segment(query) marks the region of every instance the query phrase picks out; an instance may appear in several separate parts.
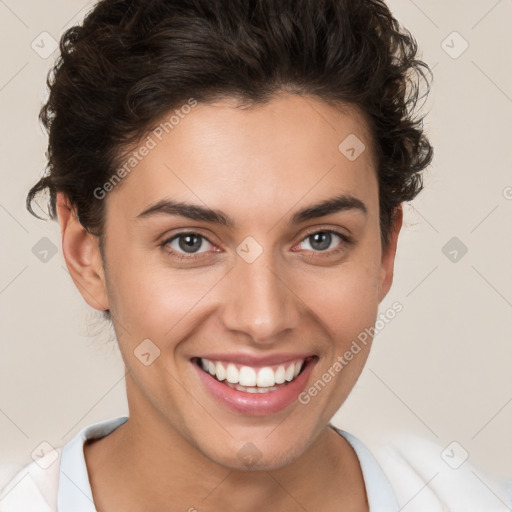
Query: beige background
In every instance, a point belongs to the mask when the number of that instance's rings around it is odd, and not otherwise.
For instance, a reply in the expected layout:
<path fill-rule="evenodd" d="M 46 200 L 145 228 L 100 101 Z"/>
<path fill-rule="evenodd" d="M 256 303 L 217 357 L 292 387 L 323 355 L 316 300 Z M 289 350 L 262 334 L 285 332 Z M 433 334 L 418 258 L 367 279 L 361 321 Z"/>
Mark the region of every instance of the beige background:
<path fill-rule="evenodd" d="M 404 310 L 379 334 L 365 370 L 348 401 L 334 418 L 334 423 L 372 445 L 405 430 L 435 441 L 442 448 L 455 440 L 468 451 L 474 465 L 498 475 L 512 475 L 512 339 L 512 179 L 511 170 L 512 76 L 510 64 L 512 1 L 395 0 L 389 3 L 396 17 L 415 35 L 426 61 L 434 70 L 433 90 L 429 102 L 428 130 L 435 149 L 435 160 L 425 177 L 426 188 L 406 211 L 406 225 L 400 237 L 394 286 L 381 307 L 382 312 L 395 301 L 402 302 Z M 46 138 L 36 118 L 45 96 L 45 76 L 57 52 L 43 59 L 30 45 L 39 43 L 39 54 L 51 48 L 50 36 L 58 41 L 63 31 L 79 21 L 93 4 L 76 1 L 0 1 L 0 25 L 2 60 L 0 75 L 1 153 L 0 221 L 2 237 L 0 288 L 1 333 L 0 374 L 0 483 L 31 459 L 31 453 L 44 440 L 58 447 L 71 439 L 79 429 L 98 421 L 127 413 L 122 362 L 111 335 L 83 301 L 64 267 L 57 223 L 37 221 L 24 208 L 25 195 L 45 167 Z M 468 253 L 453 263 L 441 250 L 453 236 L 468 247 Z M 45 264 L 31 250 L 45 236 L 59 249 Z M 465 42 L 452 31 L 456 31 L 470 46 L 455 59 Z"/>

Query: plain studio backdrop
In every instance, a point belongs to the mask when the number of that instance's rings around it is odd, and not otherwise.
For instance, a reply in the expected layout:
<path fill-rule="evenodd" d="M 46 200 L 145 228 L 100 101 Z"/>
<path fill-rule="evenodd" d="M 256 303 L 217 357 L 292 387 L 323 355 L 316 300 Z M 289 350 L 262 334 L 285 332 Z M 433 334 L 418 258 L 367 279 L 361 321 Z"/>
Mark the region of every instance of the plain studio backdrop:
<path fill-rule="evenodd" d="M 512 341 L 512 176 L 511 172 L 512 74 L 510 65 L 512 4 L 509 0 L 454 1 L 436 0 L 395 0 L 389 3 L 395 16 L 417 39 L 422 57 L 434 71 L 426 125 L 436 158 L 425 174 L 425 190 L 411 203 L 404 206 L 405 224 L 399 239 L 393 287 L 379 308 L 382 315 L 397 300 L 403 309 L 378 333 L 368 363 L 352 393 L 332 422 L 359 437 L 371 447 L 403 432 L 416 434 L 437 443 L 442 450 L 455 440 L 476 467 L 500 476 L 512 476 Z M 67 271 L 61 253 L 58 223 L 35 220 L 25 209 L 25 195 L 44 170 L 47 139 L 36 117 L 47 96 L 45 78 L 58 52 L 54 49 L 64 30 L 81 21 L 94 2 L 64 0 L 15 2 L 8 0 L 0 2 L 2 64 L 0 69 L 1 151 L 0 219 L 2 238 L 0 286 L 1 335 L 0 374 L 0 484 L 30 460 L 43 441 L 57 447 L 69 441 L 84 426 L 127 413 L 123 364 L 112 333 L 80 296 Z"/>

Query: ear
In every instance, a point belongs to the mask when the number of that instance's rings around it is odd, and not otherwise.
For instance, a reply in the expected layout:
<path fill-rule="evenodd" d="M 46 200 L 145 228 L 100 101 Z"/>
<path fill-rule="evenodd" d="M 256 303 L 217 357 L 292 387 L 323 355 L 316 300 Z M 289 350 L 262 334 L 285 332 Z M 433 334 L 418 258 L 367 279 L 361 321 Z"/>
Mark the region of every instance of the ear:
<path fill-rule="evenodd" d="M 99 238 L 87 232 L 78 220 L 75 210 L 70 204 L 69 200 L 64 193 L 58 192 L 56 200 L 56 206 L 61 233 L 62 249 L 64 258 L 69 272 L 75 284 L 86 302 L 96 310 L 109 310 L 109 304 L 103 265 L 99 248 Z"/>
<path fill-rule="evenodd" d="M 378 301 L 381 302 L 387 294 L 392 284 L 393 278 L 394 263 L 395 259 L 398 237 L 400 231 L 402 226 L 403 218 L 403 214 L 402 205 L 400 204 L 395 209 L 393 223 L 387 244 L 382 253 L 381 266 L 381 270 L 379 286 L 379 294 Z"/>

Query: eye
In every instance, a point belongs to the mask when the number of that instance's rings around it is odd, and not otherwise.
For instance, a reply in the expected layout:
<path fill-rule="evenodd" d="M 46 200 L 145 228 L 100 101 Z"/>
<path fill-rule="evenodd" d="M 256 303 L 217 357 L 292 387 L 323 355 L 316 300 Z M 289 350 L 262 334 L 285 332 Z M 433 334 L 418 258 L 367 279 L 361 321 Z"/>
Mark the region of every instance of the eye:
<path fill-rule="evenodd" d="M 347 244 L 350 244 L 350 240 L 348 236 L 331 229 L 325 229 L 319 231 L 313 232 L 307 235 L 301 242 L 302 243 L 306 242 L 310 246 L 305 248 L 307 250 L 311 250 L 318 253 L 323 252 L 329 253 L 329 255 L 335 254 L 339 251 L 344 249 Z M 334 249 L 328 250 L 336 241 L 336 239 L 341 240 L 341 244 L 339 241 L 335 246 Z"/>
<path fill-rule="evenodd" d="M 204 236 L 195 232 L 182 232 L 168 238 L 159 245 L 166 250 L 170 256 L 181 260 L 186 259 L 192 259 L 200 257 L 202 253 L 209 253 L 213 248 L 213 253 L 219 250 Z M 335 230 L 329 229 L 324 229 L 309 233 L 298 245 L 306 243 L 310 246 L 304 248 L 312 253 L 313 257 L 323 252 L 327 256 L 332 256 L 345 249 L 352 243 L 350 238 L 346 235 Z"/>
<path fill-rule="evenodd" d="M 193 232 L 182 232 L 167 239 L 160 245 L 171 250 L 169 252 L 179 258 L 186 258 L 188 257 L 193 258 L 195 254 L 198 254 L 209 251 L 207 246 L 205 251 L 199 251 L 200 248 L 204 248 L 205 244 L 214 247 L 212 243 L 204 236 Z"/>

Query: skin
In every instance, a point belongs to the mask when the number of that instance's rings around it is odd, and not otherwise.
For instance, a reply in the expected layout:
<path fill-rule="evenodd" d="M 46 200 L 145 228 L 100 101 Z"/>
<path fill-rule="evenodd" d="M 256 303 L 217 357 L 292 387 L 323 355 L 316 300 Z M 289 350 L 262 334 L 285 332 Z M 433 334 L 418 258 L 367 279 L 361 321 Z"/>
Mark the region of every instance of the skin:
<path fill-rule="evenodd" d="M 305 389 L 320 378 L 365 328 L 375 325 L 379 305 L 391 286 L 397 239 L 403 221 L 400 207 L 386 248 L 381 246 L 377 178 L 364 119 L 353 110 L 340 111 L 315 98 L 281 94 L 262 106 L 247 110 L 236 109 L 234 100 L 198 105 L 106 196 L 105 259 L 103 263 L 97 240 L 80 226 L 65 195 L 57 195 L 64 257 L 73 280 L 86 301 L 95 309 L 110 309 L 126 369 L 126 384 L 130 419 L 107 437 L 85 444 L 84 451 L 95 502 L 101 512 L 148 510 L 153 511 L 254 511 L 263 509 L 275 511 L 316 510 L 369 510 L 359 462 L 350 445 L 327 425 L 350 392 L 365 365 L 371 343 L 362 349 L 307 406 L 296 402 L 279 413 L 256 417 L 236 413 L 220 406 L 203 386 L 189 358 L 206 353 L 233 352 L 262 355 L 279 352 L 316 354 L 318 359 Z M 138 219 L 137 214 L 163 198 L 189 202 L 223 211 L 237 223 L 235 228 L 164 214 Z M 366 205 L 367 215 L 357 210 L 340 211 L 290 227 L 287 222 L 297 210 L 342 193 L 350 193 Z M 181 260 L 169 254 L 171 249 L 186 255 L 176 239 L 165 246 L 159 244 L 186 229 L 206 237 L 193 260 Z M 337 147 L 350 134 L 356 134 L 368 148 L 354 161 L 349 161 Z M 353 237 L 350 245 L 333 234 L 328 250 L 321 251 L 308 236 L 328 228 Z M 248 235 L 254 238 L 264 250 L 254 262 L 248 264 L 235 250 Z M 133 353 L 144 339 L 151 339 L 161 354 L 147 367 Z M 262 455 L 250 471 L 236 454 L 251 441 Z"/>

